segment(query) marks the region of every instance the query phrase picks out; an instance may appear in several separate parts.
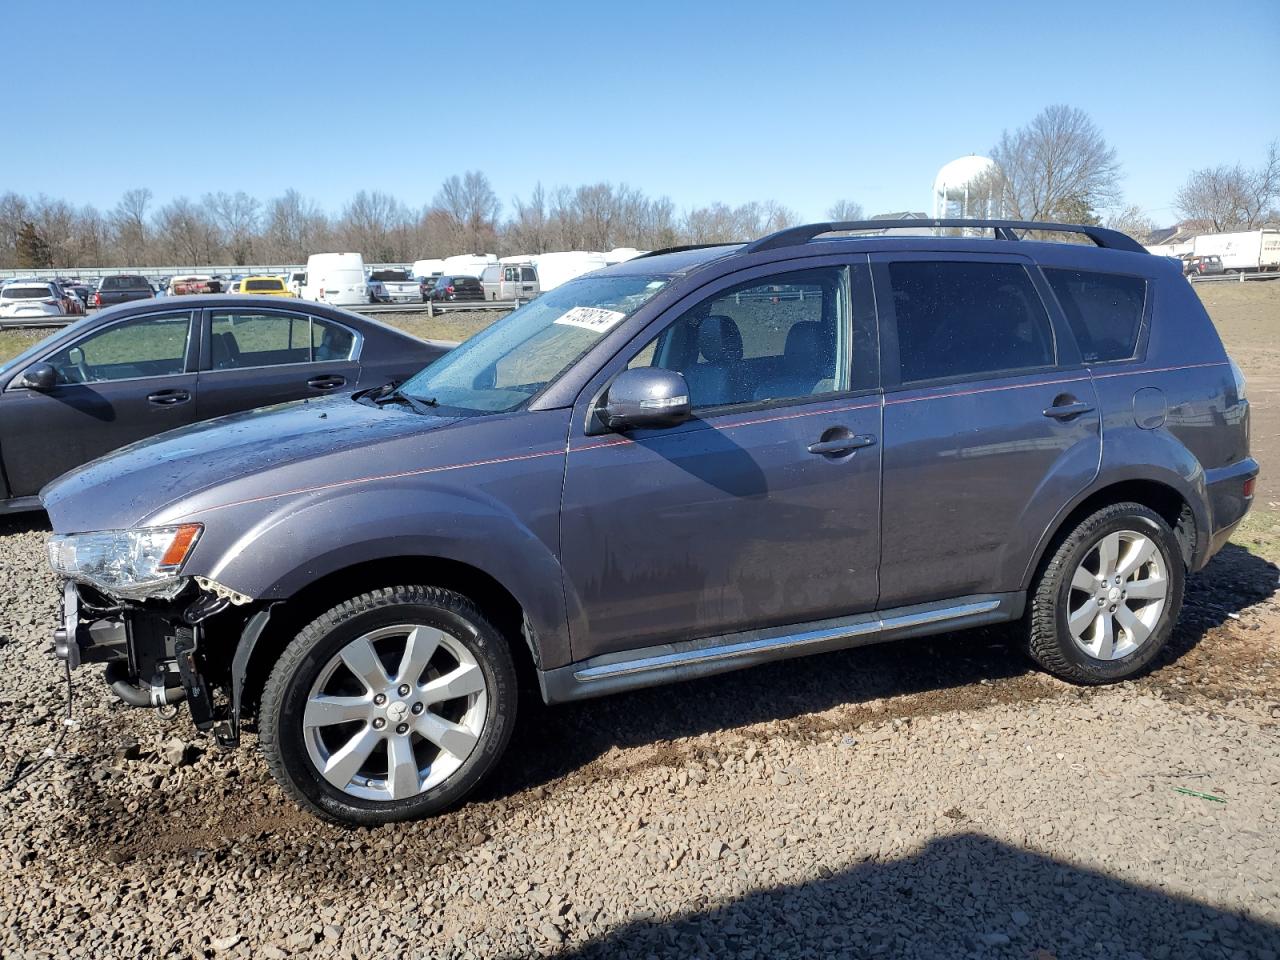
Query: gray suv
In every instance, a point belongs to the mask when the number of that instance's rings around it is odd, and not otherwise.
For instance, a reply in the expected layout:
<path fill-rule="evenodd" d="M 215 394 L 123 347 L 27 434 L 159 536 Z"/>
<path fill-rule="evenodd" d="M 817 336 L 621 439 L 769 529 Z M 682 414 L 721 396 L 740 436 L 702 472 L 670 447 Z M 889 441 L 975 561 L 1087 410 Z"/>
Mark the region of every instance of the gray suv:
<path fill-rule="evenodd" d="M 531 678 L 547 703 L 563 702 L 878 641 L 1018 621 L 1031 659 L 1066 680 L 1095 685 L 1135 676 L 1159 654 L 1180 611 L 1185 575 L 1206 565 L 1250 507 L 1258 465 L 1249 455 L 1245 383 L 1177 265 L 1104 228 L 998 221 L 911 221 L 936 235 L 884 236 L 885 222 L 826 223 L 788 229 L 749 243 L 663 250 L 590 274 L 545 293 L 396 387 L 271 407 L 168 433 L 89 464 L 47 486 L 41 496 L 54 525 L 49 561 L 66 582 L 56 651 L 72 664 L 104 660 L 111 689 L 130 705 L 188 704 L 194 722 L 230 747 L 251 718 L 273 774 L 296 801 L 331 820 L 370 824 L 431 814 L 459 800 L 499 761 L 517 718 L 518 676 Z M 1093 245 L 1028 239 L 1065 232 Z"/>

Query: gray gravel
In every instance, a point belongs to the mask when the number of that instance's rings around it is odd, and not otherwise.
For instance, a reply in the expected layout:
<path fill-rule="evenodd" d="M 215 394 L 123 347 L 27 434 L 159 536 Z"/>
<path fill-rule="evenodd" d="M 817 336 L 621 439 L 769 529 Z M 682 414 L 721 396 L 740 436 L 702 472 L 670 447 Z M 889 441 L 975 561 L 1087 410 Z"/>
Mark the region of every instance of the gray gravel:
<path fill-rule="evenodd" d="M 838 654 L 555 710 L 528 705 L 506 769 L 467 806 L 429 822 L 368 831 L 326 827 L 297 812 L 271 783 L 252 743 L 232 756 L 193 736 L 184 714 L 174 723 L 112 703 L 95 667 L 76 674 L 77 722 L 55 760 L 0 800 L 0 955 L 7 957 L 474 957 L 539 955 L 745 957 L 1275 958 L 1280 950 L 1280 654 L 1274 568 L 1236 550 L 1191 585 L 1187 621 L 1165 665 L 1141 682 L 1086 692 L 1027 671 L 996 631 Z M 44 527 L 38 521 L 0 521 L 0 773 L 6 776 L 23 752 L 35 757 L 57 735 L 62 699 L 60 672 L 43 652 L 54 624 L 55 586 L 43 566 Z M 1175 792 L 1181 787 L 1221 798 L 1220 802 Z"/>

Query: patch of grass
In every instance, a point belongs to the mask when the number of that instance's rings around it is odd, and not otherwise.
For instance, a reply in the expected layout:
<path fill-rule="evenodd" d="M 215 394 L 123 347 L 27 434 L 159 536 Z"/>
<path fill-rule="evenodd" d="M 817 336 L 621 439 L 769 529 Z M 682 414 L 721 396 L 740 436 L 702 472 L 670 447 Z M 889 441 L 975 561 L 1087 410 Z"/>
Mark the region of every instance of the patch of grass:
<path fill-rule="evenodd" d="M 1231 542 L 1263 559 L 1280 566 L 1280 510 L 1269 506 L 1256 504 L 1233 533 Z"/>
<path fill-rule="evenodd" d="M 25 350 L 31 345 L 43 339 L 51 333 L 47 330 L 0 330 L 0 362 L 3 362 L 17 355 Z"/>

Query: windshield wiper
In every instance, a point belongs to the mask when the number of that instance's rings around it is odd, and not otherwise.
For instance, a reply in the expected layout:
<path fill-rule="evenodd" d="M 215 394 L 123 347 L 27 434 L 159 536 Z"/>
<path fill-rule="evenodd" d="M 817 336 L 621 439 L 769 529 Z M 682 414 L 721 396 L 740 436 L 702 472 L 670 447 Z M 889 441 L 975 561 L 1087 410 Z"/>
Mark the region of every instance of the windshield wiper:
<path fill-rule="evenodd" d="M 379 406 L 392 401 L 402 402 L 408 405 L 416 412 L 420 414 L 428 414 L 431 408 L 440 406 L 438 401 L 433 398 L 429 399 L 421 399 L 401 391 L 398 387 L 379 397 L 373 398 L 373 402 Z"/>

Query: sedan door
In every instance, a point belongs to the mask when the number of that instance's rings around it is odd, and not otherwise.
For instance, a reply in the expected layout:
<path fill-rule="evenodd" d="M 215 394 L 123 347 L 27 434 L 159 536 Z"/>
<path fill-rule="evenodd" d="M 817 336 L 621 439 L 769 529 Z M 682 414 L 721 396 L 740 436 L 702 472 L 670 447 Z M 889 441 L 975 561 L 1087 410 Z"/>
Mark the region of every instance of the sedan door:
<path fill-rule="evenodd" d="M 362 337 L 357 331 L 332 319 L 294 311 L 252 307 L 206 309 L 202 329 L 203 346 L 201 359 L 199 417 L 206 419 L 271 404 L 354 391 L 359 383 Z"/>
<path fill-rule="evenodd" d="M 676 427 L 609 434 L 589 427 L 570 439 L 562 509 L 563 569 L 583 614 L 571 627 L 575 660 L 679 639 L 703 639 L 749 629 L 817 621 L 872 610 L 878 590 L 881 401 L 875 386 L 874 312 L 868 268 L 824 258 L 803 269 L 756 268 L 720 282 L 718 292 L 698 294 L 676 305 L 586 390 L 573 422 L 587 427 L 590 404 L 624 366 L 661 366 L 683 373 L 688 383 L 695 418 Z"/>
<path fill-rule="evenodd" d="M 196 342 L 191 311 L 174 311 L 130 317 L 97 329 L 41 358 L 58 372 L 57 382 L 49 391 L 39 391 L 21 386 L 21 374 L 13 379 L 0 397 L 0 447 L 12 497 L 34 496 L 46 483 L 67 471 L 122 446 L 192 422 L 197 408 Z"/>
<path fill-rule="evenodd" d="M 1055 516 L 1097 474 L 1101 452 L 1100 417 L 1093 382 L 1064 323 L 1044 305 L 1054 301 L 1031 262 L 1017 258 L 967 255 L 898 254 L 873 257 L 880 319 L 885 396 L 883 514 L 880 606 L 884 608 L 937 600 L 1019 591 L 1031 551 Z"/>

